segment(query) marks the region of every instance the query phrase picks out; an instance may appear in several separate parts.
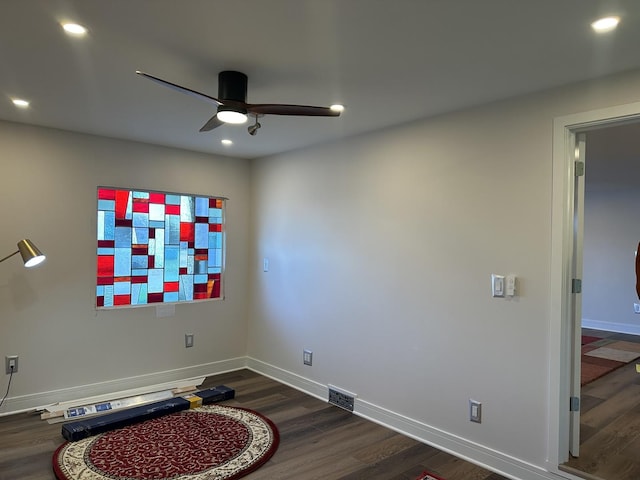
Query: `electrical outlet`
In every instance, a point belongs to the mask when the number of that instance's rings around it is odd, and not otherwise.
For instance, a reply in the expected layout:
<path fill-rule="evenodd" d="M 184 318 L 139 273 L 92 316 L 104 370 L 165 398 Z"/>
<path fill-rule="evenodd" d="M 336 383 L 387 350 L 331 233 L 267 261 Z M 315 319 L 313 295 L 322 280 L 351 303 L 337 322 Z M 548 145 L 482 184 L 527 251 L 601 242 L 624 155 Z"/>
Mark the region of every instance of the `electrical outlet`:
<path fill-rule="evenodd" d="M 18 357 L 19 356 L 16 355 L 12 356 L 6 356 L 5 358 L 6 374 L 17 373 L 18 369 Z"/>
<path fill-rule="evenodd" d="M 304 365 L 312 366 L 312 361 L 313 353 L 311 350 L 305 349 L 303 351 L 303 361 Z"/>
<path fill-rule="evenodd" d="M 194 346 L 194 334 L 185 334 L 185 348 L 189 348 Z"/>
<path fill-rule="evenodd" d="M 482 410 L 482 403 L 475 400 L 471 399 L 469 401 L 469 418 L 471 422 L 481 423 L 482 414 L 481 410 Z"/>
<path fill-rule="evenodd" d="M 638 303 L 634 303 L 634 313 L 639 314 L 640 314 L 640 304 Z"/>

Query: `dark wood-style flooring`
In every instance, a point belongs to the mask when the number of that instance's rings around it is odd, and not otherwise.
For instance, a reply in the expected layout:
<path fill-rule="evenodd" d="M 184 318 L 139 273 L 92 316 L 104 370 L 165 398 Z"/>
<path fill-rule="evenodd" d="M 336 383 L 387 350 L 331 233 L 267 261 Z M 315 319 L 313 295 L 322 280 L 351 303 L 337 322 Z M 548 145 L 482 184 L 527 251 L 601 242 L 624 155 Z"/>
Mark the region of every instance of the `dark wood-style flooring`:
<path fill-rule="evenodd" d="M 582 387 L 581 393 L 580 458 L 571 458 L 566 465 L 597 478 L 608 480 L 640 480 L 640 375 L 636 371 L 636 360 Z M 584 330 L 582 334 L 618 340 L 640 343 L 640 336 L 621 334 L 592 330 Z"/>
<path fill-rule="evenodd" d="M 224 403 L 253 409 L 269 417 L 278 427 L 281 439 L 277 452 L 264 466 L 243 478 L 250 480 L 304 479 L 341 480 L 413 480 L 425 469 L 448 480 L 506 480 L 505 478 L 357 416 L 248 370 L 242 370 L 207 378 L 203 386 L 207 388 L 223 384 L 235 389 L 236 399 Z M 64 441 L 61 435 L 61 424 L 50 425 L 35 413 L 0 417 L 0 480 L 55 480 L 51 465 L 51 458 L 56 447 Z"/>

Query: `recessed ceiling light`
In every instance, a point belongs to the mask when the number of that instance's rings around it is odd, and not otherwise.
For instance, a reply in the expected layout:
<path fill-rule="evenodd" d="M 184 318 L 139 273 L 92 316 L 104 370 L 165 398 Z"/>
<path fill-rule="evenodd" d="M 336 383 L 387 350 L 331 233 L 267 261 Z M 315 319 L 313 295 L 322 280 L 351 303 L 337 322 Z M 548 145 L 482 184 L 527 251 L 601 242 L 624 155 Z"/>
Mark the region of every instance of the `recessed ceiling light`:
<path fill-rule="evenodd" d="M 25 108 L 29 107 L 29 102 L 26 100 L 17 98 L 13 98 L 12 101 L 14 105 L 21 108 Z"/>
<path fill-rule="evenodd" d="M 78 24 L 72 23 L 66 23 L 62 24 L 63 29 L 69 34 L 76 36 L 82 36 L 86 34 L 87 33 L 87 29 L 83 26 Z"/>
<path fill-rule="evenodd" d="M 224 139 L 220 141 L 222 142 L 221 143 L 226 146 L 229 146 L 233 144 L 234 143 L 230 140 L 228 139 Z"/>
<path fill-rule="evenodd" d="M 335 105 L 331 105 L 330 108 L 332 111 L 339 112 L 343 112 L 344 110 L 344 106 L 340 104 L 333 104 Z"/>
<path fill-rule="evenodd" d="M 607 17 L 601 18 L 593 22 L 591 26 L 595 32 L 600 33 L 604 33 L 609 32 L 617 28 L 620 21 L 620 18 L 616 16 Z"/>

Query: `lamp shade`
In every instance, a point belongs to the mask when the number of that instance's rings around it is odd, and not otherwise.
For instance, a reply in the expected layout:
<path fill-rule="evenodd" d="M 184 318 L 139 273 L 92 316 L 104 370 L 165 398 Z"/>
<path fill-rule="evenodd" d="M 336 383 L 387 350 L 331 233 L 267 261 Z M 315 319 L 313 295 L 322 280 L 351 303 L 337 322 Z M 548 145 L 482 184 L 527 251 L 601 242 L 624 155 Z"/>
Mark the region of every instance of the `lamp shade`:
<path fill-rule="evenodd" d="M 19 241 L 17 245 L 20 253 L 22 257 L 25 267 L 30 268 L 40 264 L 46 259 L 45 255 L 28 239 L 24 239 Z"/>

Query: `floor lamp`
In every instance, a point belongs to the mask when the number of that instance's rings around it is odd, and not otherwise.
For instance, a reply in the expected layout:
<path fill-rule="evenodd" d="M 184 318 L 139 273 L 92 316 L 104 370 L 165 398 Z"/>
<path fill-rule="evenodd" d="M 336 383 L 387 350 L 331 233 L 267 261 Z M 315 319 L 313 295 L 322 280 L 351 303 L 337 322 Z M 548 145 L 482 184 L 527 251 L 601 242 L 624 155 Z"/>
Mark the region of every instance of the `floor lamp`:
<path fill-rule="evenodd" d="M 0 260 L 1 263 L 19 253 L 21 254 L 25 267 L 30 268 L 38 265 L 46 259 L 45 255 L 35 246 L 31 240 L 27 239 L 22 239 L 17 244 L 18 250 L 5 257 Z"/>

